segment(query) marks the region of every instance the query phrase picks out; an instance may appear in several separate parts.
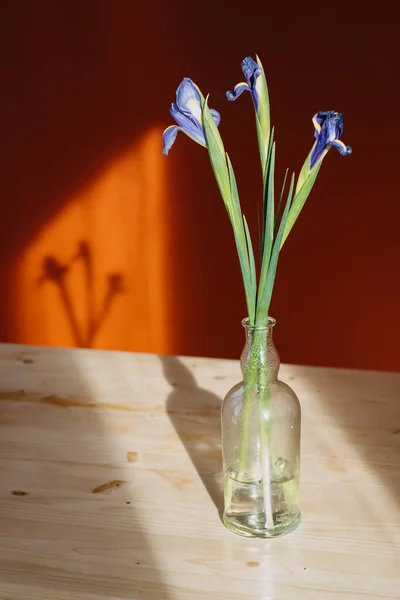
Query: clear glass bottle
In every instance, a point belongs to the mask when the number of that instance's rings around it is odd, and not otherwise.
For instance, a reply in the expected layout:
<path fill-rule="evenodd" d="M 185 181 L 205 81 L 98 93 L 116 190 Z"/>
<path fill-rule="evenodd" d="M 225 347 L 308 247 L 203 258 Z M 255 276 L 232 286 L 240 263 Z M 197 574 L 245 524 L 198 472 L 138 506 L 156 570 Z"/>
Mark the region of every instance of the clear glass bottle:
<path fill-rule="evenodd" d="M 241 357 L 243 380 L 230 390 L 223 401 L 222 410 L 222 438 L 224 481 L 224 511 L 223 520 L 226 527 L 238 534 L 250 537 L 276 537 L 288 533 L 297 527 L 300 521 L 300 514 L 298 498 L 299 482 L 301 408 L 297 397 L 289 386 L 278 380 L 280 360 L 273 342 L 272 330 L 276 321 L 270 317 L 266 327 L 250 326 L 247 318 L 243 322 L 246 333 L 246 341 Z"/>

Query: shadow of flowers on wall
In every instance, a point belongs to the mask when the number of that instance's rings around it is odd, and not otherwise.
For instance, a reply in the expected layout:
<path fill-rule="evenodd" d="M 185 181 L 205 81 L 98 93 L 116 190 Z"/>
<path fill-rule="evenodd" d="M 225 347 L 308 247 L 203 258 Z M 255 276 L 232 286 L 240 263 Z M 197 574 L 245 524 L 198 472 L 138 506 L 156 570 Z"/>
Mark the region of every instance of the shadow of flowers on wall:
<path fill-rule="evenodd" d="M 61 303 L 74 339 L 75 345 L 79 347 L 92 347 L 96 336 L 105 322 L 112 306 L 118 296 L 125 293 L 124 276 L 118 272 L 106 274 L 106 289 L 102 298 L 100 307 L 96 309 L 95 300 L 95 288 L 94 263 L 93 254 L 89 243 L 85 240 L 80 240 L 77 246 L 77 250 L 68 262 L 62 262 L 54 255 L 46 255 L 42 262 L 42 271 L 38 281 L 39 286 L 50 282 L 57 286 Z M 69 283 L 68 278 L 74 271 L 79 263 L 84 267 L 85 298 L 87 317 L 82 325 L 78 318 L 77 309 Z"/>

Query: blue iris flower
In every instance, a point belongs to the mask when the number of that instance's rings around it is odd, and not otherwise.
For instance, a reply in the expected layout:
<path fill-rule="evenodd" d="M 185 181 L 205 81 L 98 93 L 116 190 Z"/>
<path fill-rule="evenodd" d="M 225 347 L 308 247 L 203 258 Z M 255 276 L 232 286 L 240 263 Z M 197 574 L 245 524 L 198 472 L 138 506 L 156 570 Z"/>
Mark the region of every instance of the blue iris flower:
<path fill-rule="evenodd" d="M 176 102 L 172 104 L 170 112 L 177 124 L 168 127 L 163 133 L 163 154 L 167 155 L 173 144 L 179 131 L 183 132 L 202 146 L 206 147 L 206 142 L 204 130 L 202 123 L 202 112 L 201 97 L 199 92 L 192 80 L 188 78 L 184 78 L 177 90 L 176 95 Z M 215 109 L 209 109 L 217 126 L 220 124 L 220 115 Z"/>
<path fill-rule="evenodd" d="M 259 93 L 257 87 L 257 80 L 262 71 L 261 67 L 250 57 L 246 57 L 241 63 L 242 69 L 246 82 L 241 82 L 236 85 L 233 91 L 226 91 L 227 100 L 234 101 L 245 91 L 249 91 L 251 92 L 256 110 L 258 109 L 259 97 Z"/>
<path fill-rule="evenodd" d="M 344 130 L 343 118 L 342 114 L 332 111 L 323 111 L 317 113 L 312 119 L 315 129 L 315 135 L 316 141 L 311 152 L 310 163 L 310 170 L 314 167 L 323 156 L 327 149 L 331 146 L 336 148 L 343 157 L 352 153 L 352 148 L 344 144 L 340 139 Z"/>

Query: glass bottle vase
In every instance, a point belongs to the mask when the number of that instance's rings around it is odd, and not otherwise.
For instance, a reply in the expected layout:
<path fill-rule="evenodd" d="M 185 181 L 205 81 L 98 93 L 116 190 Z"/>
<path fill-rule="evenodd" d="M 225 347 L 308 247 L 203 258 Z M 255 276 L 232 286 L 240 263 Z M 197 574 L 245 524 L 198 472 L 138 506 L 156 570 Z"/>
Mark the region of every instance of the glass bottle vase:
<path fill-rule="evenodd" d="M 243 380 L 230 390 L 223 401 L 221 417 L 224 479 L 224 510 L 223 521 L 228 529 L 243 536 L 269 538 L 283 535 L 295 529 L 301 520 L 298 499 L 299 485 L 300 439 L 301 415 L 300 404 L 296 395 L 290 387 L 278 379 L 280 360 L 273 342 L 272 330 L 276 320 L 269 318 L 267 327 L 250 326 L 247 318 L 242 322 L 246 332 L 246 341 L 241 356 L 241 365 Z"/>

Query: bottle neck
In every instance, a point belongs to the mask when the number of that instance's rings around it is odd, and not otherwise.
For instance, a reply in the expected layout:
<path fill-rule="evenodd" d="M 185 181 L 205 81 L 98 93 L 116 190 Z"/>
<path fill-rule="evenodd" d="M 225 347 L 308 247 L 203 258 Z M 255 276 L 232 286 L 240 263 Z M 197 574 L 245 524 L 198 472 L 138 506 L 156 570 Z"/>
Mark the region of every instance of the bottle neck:
<path fill-rule="evenodd" d="M 269 318 L 268 325 L 264 327 L 254 326 L 249 326 L 247 318 L 243 322 L 246 337 L 245 344 L 240 359 L 243 376 L 245 378 L 247 372 L 250 356 L 257 357 L 257 362 L 259 366 L 266 370 L 268 382 L 273 382 L 277 380 L 280 364 L 280 358 L 275 346 L 273 338 L 273 328 L 276 323 L 274 319 Z"/>

